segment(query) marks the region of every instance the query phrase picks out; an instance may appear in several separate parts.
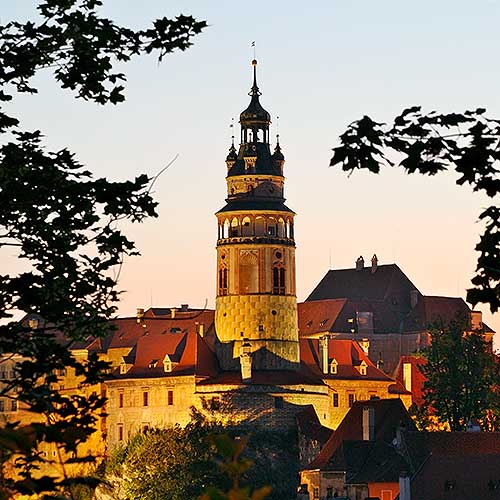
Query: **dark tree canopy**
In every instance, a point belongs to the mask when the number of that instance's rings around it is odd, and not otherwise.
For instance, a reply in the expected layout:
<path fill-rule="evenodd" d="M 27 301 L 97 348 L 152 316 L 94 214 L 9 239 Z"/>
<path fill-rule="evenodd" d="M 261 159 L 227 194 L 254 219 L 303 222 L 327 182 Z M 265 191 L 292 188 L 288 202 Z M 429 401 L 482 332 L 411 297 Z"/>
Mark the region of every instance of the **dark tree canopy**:
<path fill-rule="evenodd" d="M 193 39 L 207 24 L 184 14 L 172 19 L 157 19 L 149 28 L 137 31 L 117 24 L 99 14 L 100 0 L 43 0 L 38 3 L 38 21 L 12 22 L 0 26 L 0 248 L 10 248 L 26 264 L 23 272 L 12 274 L 2 268 L 0 278 L 0 364 L 14 355 L 18 360 L 14 378 L 0 382 L 0 397 L 15 398 L 39 416 L 39 422 L 28 427 L 14 424 L 0 429 L 0 454 L 3 462 L 13 454 L 19 455 L 15 480 L 0 474 L 0 499 L 16 493 L 68 492 L 71 488 L 71 478 L 38 477 L 37 468 L 47 460 L 37 450 L 37 442 L 50 442 L 66 453 L 71 454 L 95 429 L 97 414 L 105 403 L 100 394 L 86 398 L 79 395 L 61 395 L 54 387 L 62 371 L 70 367 L 87 386 L 102 380 L 106 365 L 92 353 L 86 361 L 77 361 L 69 350 L 77 341 L 107 333 L 107 320 L 114 315 L 119 296 L 114 272 L 125 256 L 138 254 L 134 243 L 121 232 L 117 222 L 125 219 L 136 223 L 156 215 L 156 204 L 149 193 L 150 179 L 145 174 L 123 183 L 92 176 L 68 149 L 48 152 L 43 143 L 43 133 L 39 130 L 24 130 L 19 120 L 6 111 L 5 105 L 22 93 L 37 93 L 35 78 L 40 70 L 50 71 L 62 87 L 73 92 L 76 97 L 102 104 L 124 101 L 124 74 L 115 69 L 116 63 L 123 63 L 137 55 L 155 53 L 160 60 L 169 53 L 189 48 Z M 38 318 L 37 322 L 14 321 L 19 312 Z M 89 461 L 88 457 L 75 456 L 72 463 Z"/>
<path fill-rule="evenodd" d="M 457 113 L 441 114 L 434 112 L 423 114 L 420 107 L 413 107 L 403 111 L 391 125 L 376 122 L 367 116 L 352 123 L 340 137 L 341 146 L 335 147 L 330 166 L 341 165 L 343 170 L 351 173 L 357 169 L 366 169 L 377 174 L 383 166 L 400 166 L 409 174 L 418 173 L 431 176 L 446 170 L 454 171 L 458 174 L 457 185 L 469 184 L 474 191 L 482 192 L 492 199 L 492 204 L 478 216 L 485 223 L 485 229 L 476 247 L 479 254 L 475 275 L 472 280 L 473 287 L 467 291 L 467 300 L 474 305 L 481 303 L 487 303 L 494 314 L 500 308 L 500 209 L 499 205 L 500 181 L 500 121 L 488 118 L 484 108 Z M 401 158 L 396 162 L 392 159 L 396 156 Z"/>
<path fill-rule="evenodd" d="M 478 331 L 471 331 L 466 321 L 458 319 L 447 323 L 434 324 L 430 329 L 431 343 L 424 353 L 428 363 L 420 366 L 426 378 L 424 385 L 424 400 L 427 414 L 436 415 L 441 422 L 448 423 L 452 431 L 464 431 L 468 423 L 473 419 L 479 420 L 485 430 L 498 430 L 498 423 L 500 415 L 498 377 L 498 363 L 489 343 L 485 341 L 482 333 Z"/>

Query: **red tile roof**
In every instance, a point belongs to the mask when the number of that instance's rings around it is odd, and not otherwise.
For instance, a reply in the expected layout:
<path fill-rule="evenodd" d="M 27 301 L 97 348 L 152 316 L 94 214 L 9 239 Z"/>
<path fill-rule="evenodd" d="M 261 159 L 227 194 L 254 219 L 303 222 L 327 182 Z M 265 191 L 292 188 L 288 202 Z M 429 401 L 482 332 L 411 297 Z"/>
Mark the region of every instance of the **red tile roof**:
<path fill-rule="evenodd" d="M 326 379 L 336 379 L 391 380 L 389 376 L 376 367 L 356 341 L 336 339 L 329 339 L 328 344 L 328 352 L 329 364 L 334 358 L 338 363 L 336 375 L 329 373 L 325 374 L 321 371 L 319 352 L 319 339 L 312 339 L 300 338 L 301 359 L 316 376 Z M 367 368 L 366 375 L 361 375 L 358 368 L 362 361 L 366 362 Z"/>
<path fill-rule="evenodd" d="M 134 346 L 140 338 L 146 334 L 181 333 L 196 332 L 199 324 L 203 324 L 205 332 L 213 328 L 214 316 L 214 310 L 209 310 L 182 312 L 177 312 L 174 319 L 168 315 L 155 314 L 154 311 L 160 308 L 154 308 L 146 311 L 143 318 L 138 322 L 137 317 L 129 318 L 119 318 L 110 323 L 116 328 L 111 337 L 109 348 L 122 348 Z"/>
<path fill-rule="evenodd" d="M 427 458 L 411 479 L 411 492 L 412 498 L 453 498 L 453 500 L 488 499 L 498 499 L 500 495 L 500 433 L 467 432 L 435 432 L 433 433 L 409 433 L 408 438 L 411 442 L 412 437 L 417 440 L 418 444 L 427 450 Z"/>
<path fill-rule="evenodd" d="M 305 336 L 320 332 L 328 332 L 332 331 L 333 326 L 347 301 L 346 299 L 329 299 L 298 303 L 298 313 L 299 335 Z"/>
<path fill-rule="evenodd" d="M 337 429 L 332 435 L 318 456 L 306 469 L 311 470 L 317 469 L 324 470 L 340 470 L 336 468 L 342 465 L 342 446 L 345 441 L 363 441 L 363 408 L 373 408 L 375 419 L 375 441 L 383 441 L 387 443 L 391 443 L 399 426 L 403 425 L 408 429 L 416 429 L 415 425 L 400 399 L 386 399 L 384 400 L 373 400 L 361 402 L 355 402 Z"/>

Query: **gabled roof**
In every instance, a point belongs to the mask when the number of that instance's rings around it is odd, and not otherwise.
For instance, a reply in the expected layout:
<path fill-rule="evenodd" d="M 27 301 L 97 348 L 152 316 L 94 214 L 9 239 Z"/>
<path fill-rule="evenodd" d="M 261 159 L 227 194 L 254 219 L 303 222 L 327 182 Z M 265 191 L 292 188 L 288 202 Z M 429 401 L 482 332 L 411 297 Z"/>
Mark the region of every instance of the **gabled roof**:
<path fill-rule="evenodd" d="M 167 377 L 185 375 L 194 375 L 202 377 L 214 376 L 218 371 L 218 363 L 214 354 L 209 348 L 203 338 L 194 331 L 183 333 L 149 333 L 139 338 L 132 352 L 136 351 L 132 367 L 126 374 L 121 374 L 115 371 L 115 378 L 138 378 Z M 172 362 L 171 371 L 165 371 L 163 361 L 167 356 Z"/>
<path fill-rule="evenodd" d="M 305 301 L 346 298 L 351 300 L 388 301 L 393 302 L 402 309 L 410 310 L 410 291 L 418 289 L 414 285 L 396 264 L 378 265 L 374 273 L 369 266 L 359 270 L 351 269 L 329 270 L 317 286 Z"/>
<path fill-rule="evenodd" d="M 349 460 L 349 455 L 343 451 L 343 447 L 347 441 L 361 441 L 360 447 L 367 446 L 363 439 L 363 408 L 370 408 L 374 409 L 375 427 L 375 441 L 380 441 L 388 444 L 392 443 L 398 427 L 403 426 L 409 429 L 416 430 L 415 425 L 400 399 L 386 399 L 355 402 L 337 429 L 332 435 L 316 459 L 308 465 L 307 470 L 319 469 L 323 471 L 341 471 L 353 466 Z"/>
<path fill-rule="evenodd" d="M 390 381 L 391 378 L 375 366 L 357 342 L 352 340 L 328 339 L 328 357 L 329 363 L 334 360 L 338 363 L 336 375 L 329 373 L 325 374 L 321 369 L 319 349 L 320 339 L 314 339 L 300 338 L 300 345 L 301 359 L 316 376 L 325 379 L 348 379 L 371 380 L 379 380 Z M 361 375 L 359 370 L 355 367 L 359 367 L 363 361 L 367 364 L 366 375 Z"/>

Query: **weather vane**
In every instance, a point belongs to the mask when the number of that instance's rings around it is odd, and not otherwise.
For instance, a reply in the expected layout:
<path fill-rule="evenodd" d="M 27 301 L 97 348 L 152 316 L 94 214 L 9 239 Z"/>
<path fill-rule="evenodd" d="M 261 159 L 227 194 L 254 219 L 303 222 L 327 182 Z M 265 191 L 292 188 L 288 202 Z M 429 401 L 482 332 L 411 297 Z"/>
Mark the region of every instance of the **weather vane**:
<path fill-rule="evenodd" d="M 233 148 L 234 146 L 234 118 L 235 117 L 231 118 L 231 122 L 230 126 L 231 132 L 231 138 Z"/>

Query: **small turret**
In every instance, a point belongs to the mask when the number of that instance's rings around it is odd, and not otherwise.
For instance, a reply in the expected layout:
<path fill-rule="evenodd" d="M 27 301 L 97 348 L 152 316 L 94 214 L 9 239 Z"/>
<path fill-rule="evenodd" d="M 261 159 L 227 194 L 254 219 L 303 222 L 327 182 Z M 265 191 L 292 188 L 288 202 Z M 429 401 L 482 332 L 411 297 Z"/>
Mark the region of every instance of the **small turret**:
<path fill-rule="evenodd" d="M 228 170 L 233 166 L 237 159 L 237 154 L 236 150 L 234 146 L 234 142 L 233 142 L 229 150 L 229 152 L 226 158 L 226 162 Z"/>
<path fill-rule="evenodd" d="M 277 136 L 277 140 L 275 149 L 273 154 L 272 157 L 274 163 L 279 170 L 282 175 L 283 173 L 283 169 L 285 161 L 285 158 L 282 152 L 279 142 L 279 133 Z"/>

